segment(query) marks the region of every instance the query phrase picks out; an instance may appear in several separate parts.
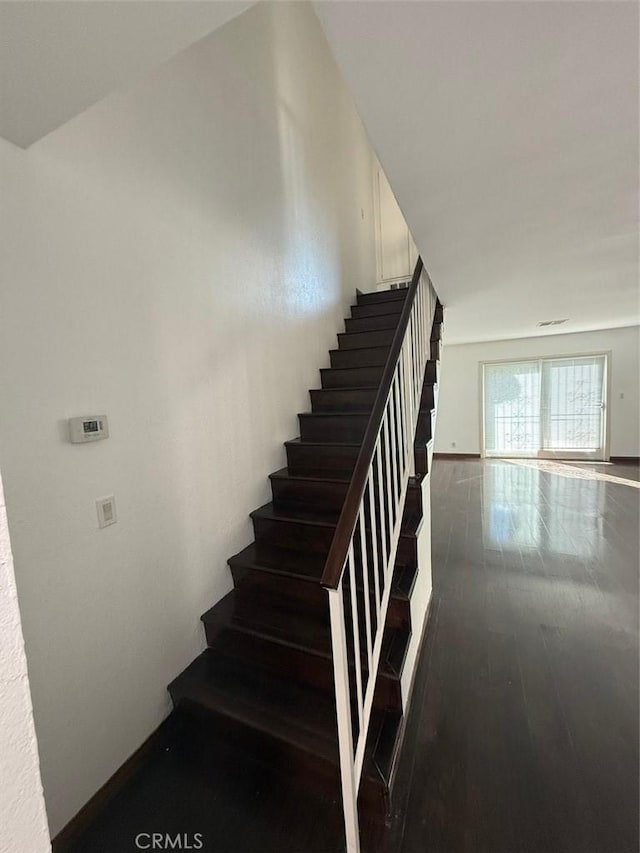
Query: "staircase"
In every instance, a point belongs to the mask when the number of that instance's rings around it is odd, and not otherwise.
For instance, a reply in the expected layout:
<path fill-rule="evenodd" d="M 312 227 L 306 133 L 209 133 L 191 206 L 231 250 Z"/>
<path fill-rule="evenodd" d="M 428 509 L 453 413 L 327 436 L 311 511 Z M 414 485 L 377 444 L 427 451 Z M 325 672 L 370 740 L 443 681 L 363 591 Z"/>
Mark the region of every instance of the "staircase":
<path fill-rule="evenodd" d="M 273 501 L 251 512 L 255 541 L 229 560 L 235 589 L 202 616 L 208 648 L 168 686 L 175 707 L 203 741 L 210 736 L 234 739 L 303 784 L 340 798 L 341 780 L 331 628 L 327 591 L 320 582 L 409 289 L 397 290 L 360 294 L 338 338 L 338 348 L 330 351 L 330 368 L 320 370 L 321 387 L 310 391 L 311 411 L 299 414 L 300 437 L 285 443 L 287 467 L 270 474 Z M 429 465 L 443 307 L 437 302 L 415 438 L 415 475 L 408 481 L 368 732 L 357 796 L 359 812 L 383 823 L 387 817 L 403 731 L 402 674 L 411 635 L 411 595 L 419 568 L 417 542 L 423 520 L 421 483 Z M 373 608 L 373 592 L 357 584 L 360 601 L 367 595 Z M 347 663 L 353 678 L 355 655 L 352 641 Z M 366 675 L 369 663 L 361 642 L 360 664 Z"/>

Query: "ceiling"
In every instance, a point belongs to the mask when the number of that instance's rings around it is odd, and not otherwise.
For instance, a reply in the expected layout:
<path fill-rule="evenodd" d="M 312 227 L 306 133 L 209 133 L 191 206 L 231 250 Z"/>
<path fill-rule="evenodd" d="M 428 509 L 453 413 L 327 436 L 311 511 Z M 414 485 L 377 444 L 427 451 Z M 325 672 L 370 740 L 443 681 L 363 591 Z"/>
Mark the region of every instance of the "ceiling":
<path fill-rule="evenodd" d="M 166 0 L 151 3 L 144 0 L 86 0 L 82 2 L 18 0 L 0 0 L 0 136 L 21 147 L 27 147 L 111 92 L 130 83 L 135 78 L 206 35 L 249 7 L 253 2 L 232 1 Z"/>
<path fill-rule="evenodd" d="M 638 4 L 633 2 L 482 2 L 365 0 L 358 2 L 315 2 L 315 8 L 384 168 L 447 311 L 447 342 L 457 343 L 631 325 L 640 322 L 638 297 Z M 25 148 L 111 92 L 122 87 L 251 6 L 246 0 L 163 0 L 92 0 L 88 2 L 0 0 L 0 135 Z M 537 322 L 566 318 L 565 325 L 539 328 Z"/>
<path fill-rule="evenodd" d="M 638 324 L 638 4 L 630 2 L 380 2 L 317 2 L 314 7 L 436 287 L 447 308 L 447 343 L 456 343 L 605 328 Z M 566 318 L 565 325 L 540 330 L 537 322 Z"/>

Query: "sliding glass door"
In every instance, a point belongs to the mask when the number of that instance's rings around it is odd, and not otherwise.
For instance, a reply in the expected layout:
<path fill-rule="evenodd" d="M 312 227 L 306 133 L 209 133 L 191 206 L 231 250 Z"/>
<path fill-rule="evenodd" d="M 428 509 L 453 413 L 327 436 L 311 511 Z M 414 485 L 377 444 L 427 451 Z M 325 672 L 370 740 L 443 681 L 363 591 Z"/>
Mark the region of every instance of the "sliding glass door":
<path fill-rule="evenodd" d="M 488 456 L 517 456 L 550 458 L 605 459 L 605 420 L 606 354 L 593 356 L 532 360 L 483 365 L 483 405 L 484 453 Z"/>

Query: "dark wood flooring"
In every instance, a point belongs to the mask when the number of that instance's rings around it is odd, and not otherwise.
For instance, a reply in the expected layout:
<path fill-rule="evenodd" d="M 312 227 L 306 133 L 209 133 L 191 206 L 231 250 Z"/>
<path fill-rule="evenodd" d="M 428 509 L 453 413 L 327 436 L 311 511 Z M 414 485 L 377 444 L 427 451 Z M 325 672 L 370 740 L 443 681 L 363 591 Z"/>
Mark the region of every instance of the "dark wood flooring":
<path fill-rule="evenodd" d="M 393 819 L 383 839 L 370 846 L 386 853 L 633 853 L 638 850 L 638 526 L 640 493 L 638 467 L 571 465 L 552 473 L 523 463 L 473 460 L 436 460 L 432 477 L 434 594 L 396 786 Z M 193 833 L 202 833 L 203 850 L 213 853 L 330 853 L 341 850 L 340 805 L 304 791 L 304 780 L 282 781 L 256 759 L 223 742 L 206 754 L 180 736 L 179 726 L 72 849 L 76 853 L 130 853 L 138 833 L 184 833 L 193 845 Z"/>
<path fill-rule="evenodd" d="M 432 478 L 434 581 L 432 621 L 411 723 L 413 770 L 402 782 L 408 793 L 392 829 L 389 849 L 406 853 L 624 853 L 638 850 L 638 524 L 639 512 L 638 467 L 566 465 L 557 474 L 513 461 L 436 461 Z"/>

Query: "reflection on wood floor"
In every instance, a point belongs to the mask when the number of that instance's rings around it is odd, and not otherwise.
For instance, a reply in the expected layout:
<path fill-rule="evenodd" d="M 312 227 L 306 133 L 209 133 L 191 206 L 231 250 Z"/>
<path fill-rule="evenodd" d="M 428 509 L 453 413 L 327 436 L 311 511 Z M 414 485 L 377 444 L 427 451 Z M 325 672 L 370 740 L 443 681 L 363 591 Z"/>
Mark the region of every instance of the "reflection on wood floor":
<path fill-rule="evenodd" d="M 423 655 L 410 727 L 414 747 L 402 770 L 404 797 L 389 846 L 407 853 L 515 853 L 620 853 L 638 850 L 638 520 L 639 516 L 638 467 L 621 465 L 525 464 L 496 460 L 436 460 L 432 477 L 434 591 L 428 650 Z M 400 846 L 400 822 L 405 836 Z"/>

